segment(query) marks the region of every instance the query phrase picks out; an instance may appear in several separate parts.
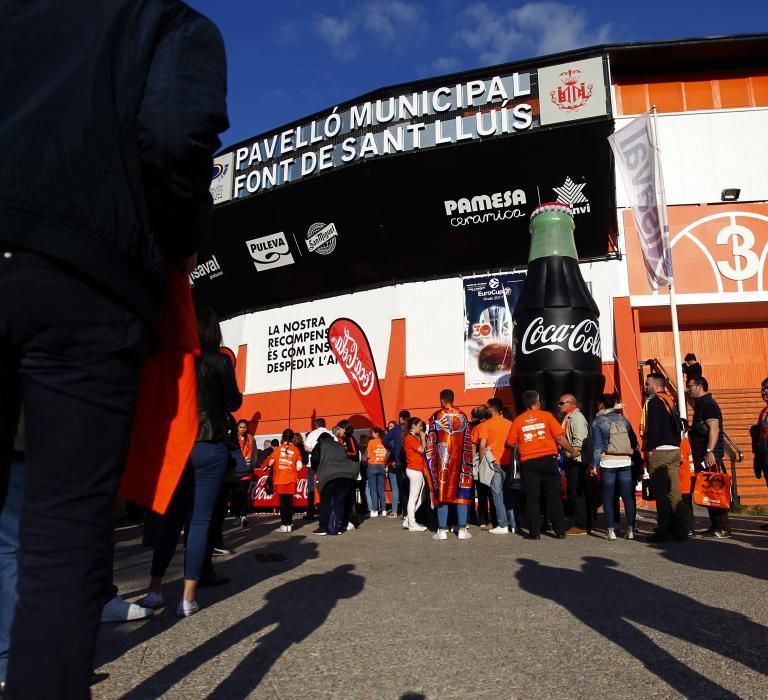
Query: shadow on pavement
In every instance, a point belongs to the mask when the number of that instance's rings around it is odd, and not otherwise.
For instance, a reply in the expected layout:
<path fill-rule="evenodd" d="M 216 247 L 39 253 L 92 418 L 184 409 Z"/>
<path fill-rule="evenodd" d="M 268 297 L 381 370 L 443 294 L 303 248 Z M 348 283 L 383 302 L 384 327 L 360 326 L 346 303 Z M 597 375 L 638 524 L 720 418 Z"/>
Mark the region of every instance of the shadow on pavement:
<path fill-rule="evenodd" d="M 759 547 L 756 551 L 754 542 L 751 548 L 735 545 L 727 541 L 699 537 L 691 540 L 682 545 L 673 542 L 668 546 L 660 545 L 663 549 L 662 556 L 672 562 L 691 567 L 701 571 L 730 572 L 745 575 L 765 581 L 768 576 L 768 554 Z"/>
<path fill-rule="evenodd" d="M 762 674 L 768 673 L 768 659 L 765 652 L 768 629 L 737 613 L 700 603 L 689 597 L 617 570 L 618 562 L 602 557 L 584 557 L 581 571 L 544 565 L 530 559 L 517 559 L 521 566 L 516 576 L 522 589 L 561 605 L 577 619 L 642 662 L 646 668 L 685 697 L 734 698 L 740 697 L 691 668 L 661 647 L 632 622 L 690 643 L 742 664 Z"/>
<path fill-rule="evenodd" d="M 278 543 L 272 542 L 260 548 L 249 549 L 220 561 L 214 560 L 214 566 L 219 574 L 231 576 L 231 584 L 217 587 L 202 588 L 196 596 L 202 607 L 208 607 L 279 574 L 283 574 L 318 556 L 318 543 L 307 541 L 305 537 L 295 536 Z M 164 632 L 179 621 L 174 615 L 175 605 L 181 597 L 183 578 L 179 578 L 164 583 L 163 592 L 167 607 L 149 620 L 136 623 L 128 623 L 113 631 L 102 629 L 97 651 L 96 668 L 114 661 L 133 648 Z M 287 553 L 287 561 L 276 563 L 257 563 L 254 554 L 263 551 L 273 551 L 278 549 Z M 127 598 L 147 590 L 143 587 L 141 591 L 126 593 L 120 592 Z M 147 565 L 147 581 L 149 578 L 149 565 Z"/>
<path fill-rule="evenodd" d="M 244 697 L 256 689 L 272 666 L 289 647 L 302 641 L 320 627 L 340 600 L 356 596 L 363 590 L 365 578 L 354 573 L 354 566 L 346 563 L 327 573 L 309 575 L 276 587 L 266 595 L 266 606 L 174 660 L 162 669 L 146 679 L 124 696 L 124 700 L 135 700 L 159 697 L 202 665 L 224 654 L 233 646 L 269 627 L 275 627 L 260 639 L 231 672 L 207 697 L 213 699 L 226 699 Z"/>

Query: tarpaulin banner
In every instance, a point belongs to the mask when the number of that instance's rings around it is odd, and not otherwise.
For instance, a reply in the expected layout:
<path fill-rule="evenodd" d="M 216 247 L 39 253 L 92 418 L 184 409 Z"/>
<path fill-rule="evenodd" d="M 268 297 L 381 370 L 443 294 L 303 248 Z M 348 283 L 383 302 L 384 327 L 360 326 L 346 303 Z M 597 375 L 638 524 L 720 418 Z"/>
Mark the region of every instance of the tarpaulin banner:
<path fill-rule="evenodd" d="M 658 146 L 650 112 L 646 112 L 607 139 L 614 153 L 617 170 L 621 175 L 638 233 L 650 287 L 655 290 L 668 285 L 672 277 L 672 261 L 669 243 L 665 201 Z"/>
<path fill-rule="evenodd" d="M 279 497 L 276 493 L 268 494 L 265 487 L 269 473 L 269 469 L 257 469 L 249 489 L 249 499 L 250 505 L 256 508 L 276 508 L 280 506 Z M 303 465 L 301 470 L 297 474 L 296 492 L 292 499 L 294 507 L 302 508 L 307 506 L 307 477 L 308 473 L 307 466 Z"/>
<path fill-rule="evenodd" d="M 332 322 L 328 328 L 328 342 L 334 355 L 359 397 L 374 426 L 383 428 L 386 424 L 378 374 L 368 340 L 364 332 L 357 323 L 347 318 L 339 318 Z"/>
<path fill-rule="evenodd" d="M 463 279 L 465 324 L 465 389 L 508 386 L 513 357 L 512 332 L 512 315 L 525 279 L 524 273 L 501 273 L 503 274 L 467 277 Z"/>

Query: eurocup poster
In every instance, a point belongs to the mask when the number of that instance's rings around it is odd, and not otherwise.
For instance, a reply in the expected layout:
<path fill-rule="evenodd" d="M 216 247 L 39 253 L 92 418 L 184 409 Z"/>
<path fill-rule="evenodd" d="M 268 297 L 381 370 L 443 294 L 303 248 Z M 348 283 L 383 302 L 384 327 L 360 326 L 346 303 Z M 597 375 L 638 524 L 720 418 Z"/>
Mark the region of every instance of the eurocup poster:
<path fill-rule="evenodd" d="M 525 272 L 467 277 L 463 278 L 464 292 L 465 347 L 465 389 L 486 388 L 508 386 L 513 359 L 512 334 L 512 314 L 522 289 Z"/>

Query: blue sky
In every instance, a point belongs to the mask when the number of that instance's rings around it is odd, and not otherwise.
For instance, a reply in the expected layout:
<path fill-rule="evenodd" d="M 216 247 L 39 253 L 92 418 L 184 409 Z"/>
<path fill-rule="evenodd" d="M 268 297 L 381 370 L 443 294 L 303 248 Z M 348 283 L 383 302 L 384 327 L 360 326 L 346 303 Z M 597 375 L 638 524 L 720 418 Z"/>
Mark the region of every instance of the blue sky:
<path fill-rule="evenodd" d="M 224 35 L 229 64 L 229 105 L 231 128 L 221 138 L 225 145 L 254 136 L 384 86 L 598 44 L 710 36 L 768 31 L 768 3 L 763 0 L 698 0 L 619 0 L 568 2 L 504 2 L 500 0 L 319 0 L 187 0 L 189 4 L 214 20 Z"/>

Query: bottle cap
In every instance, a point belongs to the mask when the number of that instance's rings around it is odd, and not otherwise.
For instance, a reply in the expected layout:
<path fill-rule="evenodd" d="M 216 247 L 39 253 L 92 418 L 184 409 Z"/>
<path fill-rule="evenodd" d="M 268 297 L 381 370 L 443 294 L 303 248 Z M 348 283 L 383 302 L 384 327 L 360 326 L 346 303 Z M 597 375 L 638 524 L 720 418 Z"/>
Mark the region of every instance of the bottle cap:
<path fill-rule="evenodd" d="M 556 202 L 549 202 L 540 205 L 532 212 L 529 228 L 532 237 L 529 254 L 529 262 L 538 258 L 556 255 L 570 257 L 578 259 L 573 234 L 575 227 L 572 210 L 569 206 Z"/>

